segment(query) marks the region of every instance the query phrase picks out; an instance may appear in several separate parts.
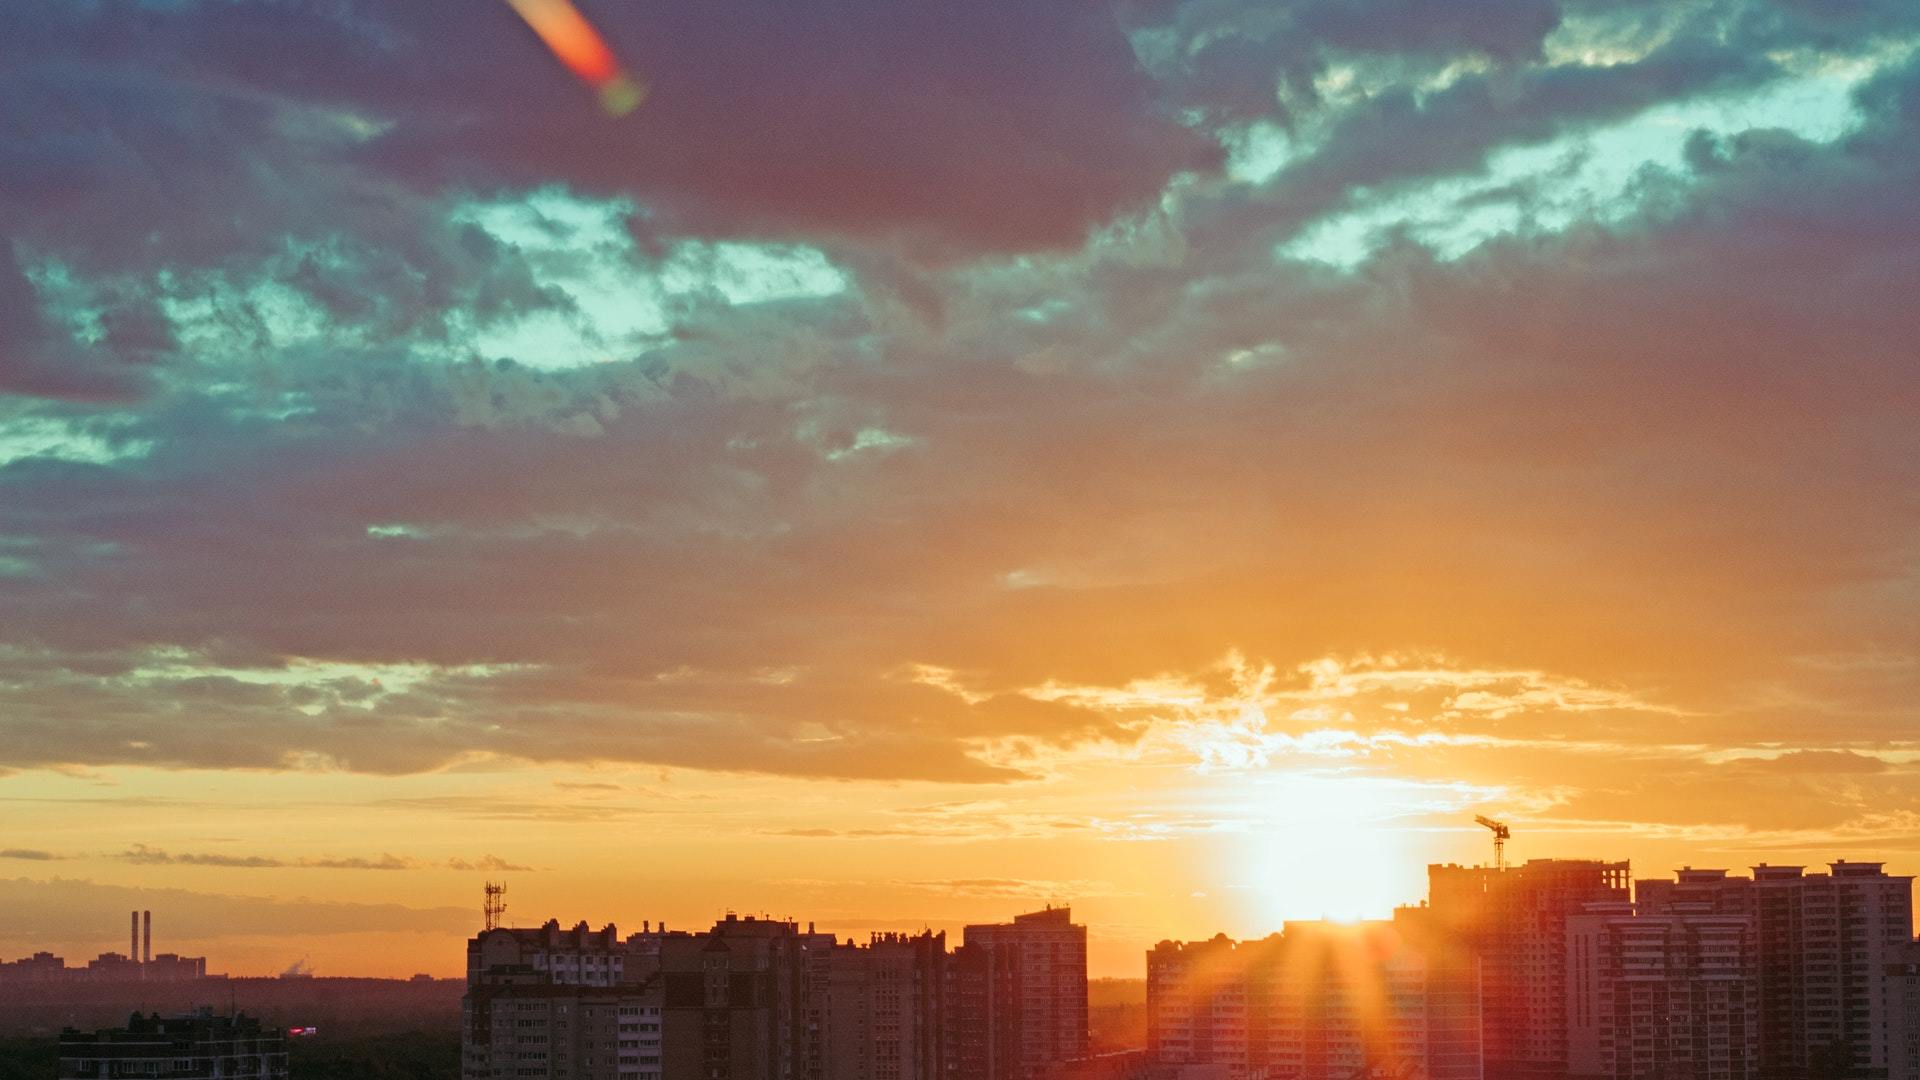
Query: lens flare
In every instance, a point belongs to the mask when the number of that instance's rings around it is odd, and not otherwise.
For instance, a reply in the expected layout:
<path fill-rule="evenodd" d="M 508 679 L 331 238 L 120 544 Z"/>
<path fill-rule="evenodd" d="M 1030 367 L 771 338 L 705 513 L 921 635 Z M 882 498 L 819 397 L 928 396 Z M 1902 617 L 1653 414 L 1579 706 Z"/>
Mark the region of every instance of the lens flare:
<path fill-rule="evenodd" d="M 625 115 L 640 105 L 648 95 L 646 85 L 623 70 L 602 36 L 570 0 L 506 0 L 567 68 L 596 91 L 603 108 L 611 117 Z"/>

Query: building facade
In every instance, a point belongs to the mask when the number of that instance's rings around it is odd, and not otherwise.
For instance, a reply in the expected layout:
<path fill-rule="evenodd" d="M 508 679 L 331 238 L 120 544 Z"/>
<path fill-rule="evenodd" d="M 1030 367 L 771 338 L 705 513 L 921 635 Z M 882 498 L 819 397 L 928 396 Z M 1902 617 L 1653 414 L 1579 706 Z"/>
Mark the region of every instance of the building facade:
<path fill-rule="evenodd" d="M 1565 945 L 1566 919 L 1592 904 L 1629 902 L 1630 869 L 1626 862 L 1544 859 L 1506 867 L 1430 865 L 1427 918 L 1431 934 L 1471 951 L 1479 960 L 1482 1004 L 1484 1068 L 1487 1080 L 1562 1080 L 1569 1075 L 1567 950 Z"/>
<path fill-rule="evenodd" d="M 943 1080 L 948 956 L 943 933 L 924 932 L 917 935 L 875 934 L 866 945 L 845 944 L 833 948 L 824 1021 L 827 1034 L 826 1075 L 834 1080 Z"/>
<path fill-rule="evenodd" d="M 1051 908 L 1017 916 L 1009 923 L 968 925 L 963 932 L 963 947 L 955 953 L 949 1038 L 954 1045 L 950 1067 L 961 1080 L 1038 1080 L 1055 1064 L 1084 1057 L 1088 1046 L 1086 927 L 1072 923 L 1070 908 Z"/>
<path fill-rule="evenodd" d="M 629 952 L 612 925 L 593 932 L 583 923 L 568 931 L 552 920 L 538 929 L 493 929 L 471 940 L 468 946 L 468 989 L 462 1004 L 462 1080 L 664 1080 L 660 981 L 645 970 L 628 971 Z"/>
<path fill-rule="evenodd" d="M 1638 913 L 1628 904 L 1597 904 L 1567 920 L 1570 1076 L 1615 1080 L 1753 1080 L 1759 1068 L 1759 1031 L 1754 928 L 1750 916 L 1687 909 L 1654 914 Z"/>
<path fill-rule="evenodd" d="M 704 934 L 658 934 L 644 946 L 658 948 L 659 977 L 664 991 L 663 1059 L 667 1078 L 698 1077 L 704 1080 L 742 1080 L 777 1077 L 786 1080 L 824 1080 L 827 1043 L 826 1014 L 834 936 L 803 931 L 794 922 L 729 915 Z"/>
<path fill-rule="evenodd" d="M 1807 873 L 1803 866 L 1755 865 L 1751 877 L 1735 877 L 1720 869 L 1682 869 L 1674 881 L 1650 880 L 1637 883 L 1638 904 L 1643 914 L 1695 909 L 1750 917 L 1754 926 L 1759 1030 L 1759 1075 L 1768 1080 L 1826 1080 L 1833 1077 L 1866 1080 L 1915 1080 L 1920 1077 L 1920 1060 L 1914 1059 L 1912 1020 L 1904 1011 L 1898 973 L 1913 949 L 1912 876 L 1886 875 L 1882 862 L 1832 862 L 1827 873 Z"/>
<path fill-rule="evenodd" d="M 84 1032 L 69 1028 L 60 1034 L 57 1076 L 63 1080 L 104 1080 L 139 1076 L 145 1080 L 288 1080 L 286 1043 L 280 1032 L 263 1029 L 259 1020 L 244 1015 L 222 1016 L 207 1008 L 188 1015 L 175 1017 L 134 1014 L 125 1027 Z"/>
<path fill-rule="evenodd" d="M 783 920 L 730 915 L 697 934 L 651 927 L 622 939 L 614 927 L 561 929 L 556 921 L 535 929 L 486 930 L 468 944 L 468 989 L 463 1001 L 462 1080 L 957 1080 L 945 1057 L 949 958 L 943 933 L 876 935 L 865 945 L 839 944 L 833 936 Z"/>
<path fill-rule="evenodd" d="M 1148 953 L 1148 1056 L 1162 1069 L 1218 1068 L 1229 1080 L 1343 1080 L 1350 1077 L 1387 1076 L 1412 1080 L 1477 1080 L 1481 1077 L 1480 1018 L 1477 984 L 1460 973 L 1476 969 L 1472 960 L 1444 954 L 1419 915 L 1407 914 L 1393 920 L 1356 923 L 1288 922 L 1281 934 L 1239 943 L 1222 936 L 1200 943 L 1163 942 Z"/>

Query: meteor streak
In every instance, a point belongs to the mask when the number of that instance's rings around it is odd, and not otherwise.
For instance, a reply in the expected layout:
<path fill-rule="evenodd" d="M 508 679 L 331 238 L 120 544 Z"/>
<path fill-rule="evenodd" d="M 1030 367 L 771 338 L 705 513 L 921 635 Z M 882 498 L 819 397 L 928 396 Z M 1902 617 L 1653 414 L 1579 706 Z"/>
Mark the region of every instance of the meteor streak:
<path fill-rule="evenodd" d="M 620 116 L 630 112 L 645 100 L 647 87 L 624 71 L 601 35 L 570 0 L 506 0 L 566 67 L 596 91 L 604 110 L 611 116 Z"/>

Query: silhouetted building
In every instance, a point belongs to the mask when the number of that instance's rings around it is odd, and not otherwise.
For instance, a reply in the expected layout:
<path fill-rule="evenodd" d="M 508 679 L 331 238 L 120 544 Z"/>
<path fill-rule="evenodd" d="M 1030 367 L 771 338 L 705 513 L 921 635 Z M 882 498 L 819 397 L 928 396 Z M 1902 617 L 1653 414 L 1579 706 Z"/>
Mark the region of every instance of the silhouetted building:
<path fill-rule="evenodd" d="M 1088 1048 L 1086 927 L 1072 923 L 1070 908 L 1060 907 L 1016 916 L 1011 923 L 965 926 L 962 947 L 953 955 L 949 1013 L 950 1074 L 961 1080 L 1039 1080 L 1049 1065 L 1084 1057 Z"/>
<path fill-rule="evenodd" d="M 174 981 L 206 978 L 206 959 L 202 957 L 185 957 L 170 953 L 162 953 L 143 963 L 140 977 L 150 981 Z"/>
<path fill-rule="evenodd" d="M 1888 1014 L 1898 1020 L 1890 1021 L 1889 1046 L 1891 1080 L 1920 1080 L 1920 943 L 1909 943 L 1886 968 L 1888 987 Z"/>
<path fill-rule="evenodd" d="M 205 957 L 183 957 L 168 952 L 155 957 L 152 952 L 152 912 L 135 910 L 130 913 L 129 953 L 105 952 L 81 968 L 69 968 L 62 957 L 44 951 L 12 963 L 0 962 L 0 983 L 76 979 L 110 982 L 126 982 L 146 980 L 177 981 L 208 978 Z"/>
<path fill-rule="evenodd" d="M 1567 919 L 1567 944 L 1570 1076 L 1618 1080 L 1749 1080 L 1757 1074 L 1759 1038 L 1754 931 L 1750 915 L 1716 914 L 1684 904 L 1658 914 L 1638 913 L 1629 904 L 1597 904 Z"/>
<path fill-rule="evenodd" d="M 1046 1065 L 1080 1055 L 1059 1053 L 1061 1045 L 1084 1051 L 1086 1036 L 1085 932 L 1063 909 L 1024 916 L 1005 926 L 969 928 L 984 940 L 948 953 L 944 933 L 877 934 L 857 946 L 790 921 L 729 915 L 702 933 L 652 927 L 622 939 L 613 926 L 487 930 L 468 942 L 468 989 L 463 1001 L 462 1080 L 1044 1080 Z"/>
<path fill-rule="evenodd" d="M 496 929 L 484 932 L 468 943 L 468 989 L 462 1003 L 462 1078 L 470 1080 L 663 1080 L 662 1005 L 658 980 L 645 971 L 628 976 L 628 951 L 611 925 L 596 933 L 582 923 L 567 931 L 552 920 L 538 929 Z"/>
<path fill-rule="evenodd" d="M 11 962 L 0 962 L 0 982 L 15 982 L 38 981 L 62 978 L 75 970 L 67 968 L 64 958 L 45 951 L 39 951 L 29 957 Z"/>
<path fill-rule="evenodd" d="M 188 1016 L 172 1017 L 133 1015 L 125 1027 L 84 1032 L 69 1028 L 60 1033 L 58 1075 L 63 1080 L 102 1080 L 137 1077 L 149 1080 L 285 1080 L 289 1077 L 285 1040 L 278 1031 L 264 1030 L 258 1020 L 243 1015 L 218 1016 L 210 1009 L 202 1009 Z"/>
<path fill-rule="evenodd" d="M 1166 1070 L 1219 1067 L 1228 1080 L 1345 1080 L 1349 1077 L 1382 1076 L 1423 1080 L 1478 1080 L 1480 1074 L 1480 1016 L 1477 997 L 1463 999 L 1453 964 L 1444 944 L 1430 940 L 1418 914 L 1393 920 L 1357 923 L 1287 922 L 1282 933 L 1256 941 L 1236 942 L 1223 936 L 1190 945 L 1165 941 L 1148 953 L 1148 1051 L 1155 1064 Z"/>
<path fill-rule="evenodd" d="M 1920 1062 L 1912 1058 L 1913 1029 L 1920 1019 L 1895 1004 L 1901 990 L 1899 973 L 1912 954 L 1912 877 L 1887 875 L 1881 862 L 1832 862 L 1829 874 L 1808 874 L 1802 866 L 1755 866 L 1752 877 L 1731 877 L 1723 870 L 1682 869 L 1674 881 L 1648 880 L 1637 883 L 1640 911 L 1650 914 L 1693 909 L 1752 917 L 1756 944 L 1760 1075 L 1771 1080 L 1826 1080 L 1833 1077 L 1908 1080 L 1920 1074 Z"/>
<path fill-rule="evenodd" d="M 1629 901 L 1627 862 L 1546 859 L 1509 867 L 1430 865 L 1428 913 L 1432 932 L 1472 950 L 1480 959 L 1485 1075 L 1488 1080 L 1563 1080 L 1568 1075 L 1566 919 L 1592 903 Z"/>
<path fill-rule="evenodd" d="M 842 945 L 832 949 L 825 1021 L 827 1036 L 825 1075 L 833 1080 L 944 1080 L 944 1031 L 948 956 L 943 933 L 924 932 L 918 935 L 875 934 L 866 946 Z"/>
<path fill-rule="evenodd" d="M 825 1015 L 835 938 L 803 930 L 794 922 L 729 915 L 704 934 L 660 934 L 647 947 L 656 947 L 664 994 L 663 1044 L 667 1078 L 699 1077 L 705 1080 L 741 1080 L 778 1077 L 793 1080 L 823 1080 L 826 1046 Z"/>

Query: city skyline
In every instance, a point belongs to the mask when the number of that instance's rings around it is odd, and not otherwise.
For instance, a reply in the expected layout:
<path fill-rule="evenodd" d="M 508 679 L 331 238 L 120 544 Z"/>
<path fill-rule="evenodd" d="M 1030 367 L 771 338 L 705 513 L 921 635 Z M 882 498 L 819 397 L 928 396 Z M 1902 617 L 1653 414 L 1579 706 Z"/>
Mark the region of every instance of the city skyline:
<path fill-rule="evenodd" d="M 807 925 L 808 931 L 856 942 L 875 936 L 930 932 L 957 937 L 967 925 L 1002 916 L 1027 901 L 1003 894 L 981 906 L 974 915 L 951 921 L 896 912 L 864 919 L 819 918 L 816 909 L 775 910 L 730 903 L 676 917 L 660 918 L 661 911 L 685 909 L 687 904 L 632 902 L 615 908 L 558 912 L 544 903 L 543 893 L 524 895 L 500 882 L 488 881 L 503 888 L 501 914 L 493 918 L 498 926 L 529 931 L 559 918 L 569 925 L 631 927 L 646 925 L 659 931 L 695 929 L 733 917 Z M 1251 941 L 1280 933 L 1286 923 L 1360 924 L 1387 920 L 1407 911 L 1425 908 L 1434 872 L 1486 872 L 1497 867 L 1490 861 L 1433 863 L 1412 868 L 1423 886 L 1378 910 L 1281 915 L 1268 922 L 1225 923 L 1186 930 L 1123 925 L 1124 933 L 1085 917 L 1090 979 L 1140 979 L 1146 975 L 1145 958 L 1168 941 L 1204 942 L 1220 935 Z M 1804 869 L 1816 873 L 1853 863 L 1888 868 L 1888 874 L 1902 874 L 1900 864 L 1840 856 L 1800 863 L 1776 861 L 1731 866 L 1705 860 L 1674 866 L 1664 874 L 1644 868 L 1630 870 L 1631 860 L 1599 860 L 1564 854 L 1506 859 L 1505 868 L 1584 862 L 1619 867 L 1634 880 L 1634 903 L 1640 903 L 1638 886 L 1653 882 L 1663 886 L 1659 901 L 1665 904 L 1671 882 L 1730 872 L 1735 875 Z M 227 963 L 225 958 L 184 956 L 197 944 L 222 938 L 192 936 L 191 923 L 184 945 L 176 945 L 170 932 L 164 939 L 166 978 L 187 977 L 171 967 L 182 956 L 203 976 L 252 978 L 320 973 L 309 952 L 279 969 L 259 969 Z M 54 939 L 32 942 L 15 952 L 0 946 L 0 965 L 50 952 L 66 963 L 68 973 L 83 974 L 95 963 L 105 962 L 101 973 L 108 979 L 133 977 L 117 959 L 129 955 L 102 944 L 97 961 L 89 955 L 94 937 L 69 939 L 87 943 L 73 949 Z M 409 970 L 400 957 L 377 969 L 327 970 L 330 977 L 405 978 L 425 974 L 440 978 L 459 977 L 465 967 L 434 954 L 429 962 Z M 445 914 L 461 928 L 449 936 L 466 941 L 488 924 L 487 899 L 464 910 L 450 908 Z M 290 904 L 283 923 L 258 926 L 259 936 L 286 939 L 297 929 L 298 911 Z M 152 954 L 151 911 L 133 911 L 138 950 Z M 1072 898 L 1056 897 L 1029 901 L 1042 909 L 1080 907 Z M 419 947 L 434 947 L 443 935 L 423 931 Z M 1105 967 L 1094 959 L 1105 954 Z"/>
<path fill-rule="evenodd" d="M 1487 817 L 1512 826 L 1506 856 L 1626 859 L 1640 872 L 1871 857 L 1907 873 L 1920 858 L 1920 7 L 1907 0 L 1287 0 L 839 0 L 832 2 L 17 0 L 0 5 L 0 807 L 0 956 L 113 949 L 127 910 L 164 912 L 167 947 L 235 973 L 456 974 L 483 880 L 508 880 L 513 909 L 696 925 L 729 908 L 803 916 L 842 934 L 948 929 L 1061 901 L 1088 925 L 1091 974 L 1134 977 L 1154 940 L 1259 935 L 1289 919 L 1382 917 L 1423 890 L 1427 864 L 1489 862 Z"/>

